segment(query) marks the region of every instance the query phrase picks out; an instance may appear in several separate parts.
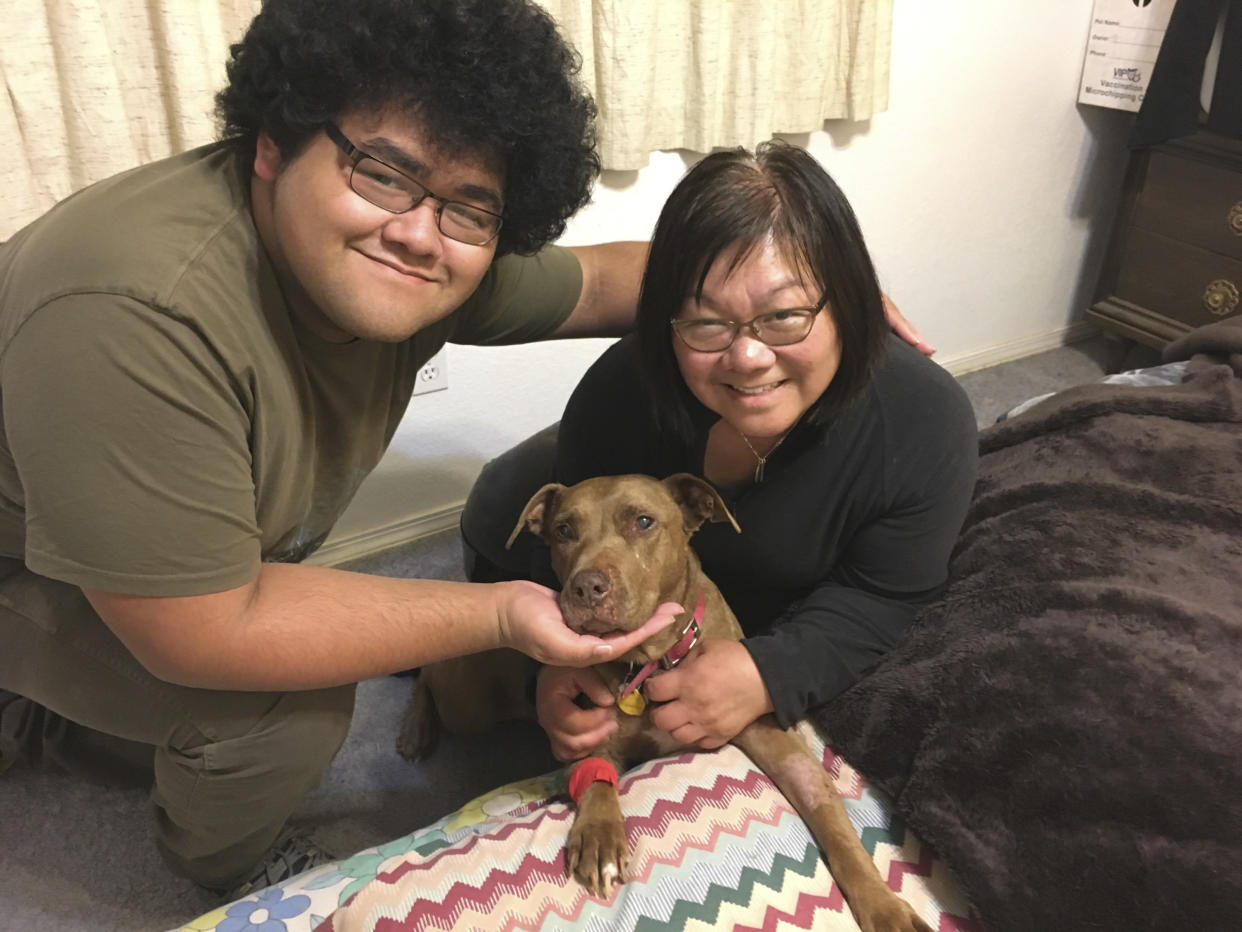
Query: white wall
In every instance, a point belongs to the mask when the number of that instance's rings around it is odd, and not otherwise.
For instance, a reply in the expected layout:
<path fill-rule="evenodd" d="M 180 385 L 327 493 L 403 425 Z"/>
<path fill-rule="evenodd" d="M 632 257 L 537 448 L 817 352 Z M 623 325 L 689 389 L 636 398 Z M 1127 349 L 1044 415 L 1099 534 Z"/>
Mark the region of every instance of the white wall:
<path fill-rule="evenodd" d="M 937 360 L 958 373 L 1057 346 L 1088 303 L 1120 185 L 1130 114 L 1075 104 L 1091 8 L 1090 0 L 1053 0 L 1038 4 L 999 3 L 994 0 L 895 0 L 889 109 L 866 124 L 828 123 L 824 132 L 788 137 L 820 158 L 853 201 L 885 289 L 939 350 Z M 415 397 L 386 458 L 362 488 L 319 557 L 323 562 L 451 525 L 476 473 L 486 460 L 558 417 L 570 389 L 607 343 L 589 340 L 496 349 L 448 347 L 448 391 Z M 657 152 L 643 171 L 605 174 L 590 205 L 575 219 L 562 242 L 572 245 L 620 239 L 648 239 L 664 198 L 697 155 Z"/>

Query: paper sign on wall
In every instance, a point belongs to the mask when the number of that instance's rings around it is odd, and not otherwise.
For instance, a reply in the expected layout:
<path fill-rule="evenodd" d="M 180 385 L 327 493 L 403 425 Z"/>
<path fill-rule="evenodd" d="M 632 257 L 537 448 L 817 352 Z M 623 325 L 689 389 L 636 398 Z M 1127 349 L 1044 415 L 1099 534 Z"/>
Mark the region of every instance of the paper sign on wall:
<path fill-rule="evenodd" d="M 1133 111 L 1139 110 L 1176 0 L 1095 0 L 1078 101 L 1082 103 Z"/>

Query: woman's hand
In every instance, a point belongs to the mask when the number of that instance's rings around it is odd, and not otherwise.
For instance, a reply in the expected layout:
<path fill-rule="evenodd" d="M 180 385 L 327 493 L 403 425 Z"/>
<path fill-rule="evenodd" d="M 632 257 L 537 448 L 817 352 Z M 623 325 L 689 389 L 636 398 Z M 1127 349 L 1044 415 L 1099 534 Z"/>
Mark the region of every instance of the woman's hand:
<path fill-rule="evenodd" d="M 891 329 L 901 338 L 927 356 L 933 356 L 936 350 L 925 341 L 919 332 L 902 314 L 887 294 L 882 294 L 882 300 L 886 319 Z"/>
<path fill-rule="evenodd" d="M 536 705 L 537 719 L 547 734 L 555 757 L 564 762 L 578 760 L 606 742 L 617 728 L 614 698 L 608 687 L 593 669 L 545 666 L 539 671 L 536 688 Z M 584 709 L 573 701 L 581 693 L 585 694 L 597 707 Z"/>
<path fill-rule="evenodd" d="M 574 633 L 565 623 L 552 589 L 527 581 L 494 583 L 498 593 L 497 602 L 498 645 L 514 648 L 544 664 L 560 666 L 581 667 L 610 660 L 632 649 L 670 624 L 685 609 L 674 603 L 662 603 L 655 614 L 637 630 L 624 634 L 599 637 Z"/>
<path fill-rule="evenodd" d="M 643 688 L 646 699 L 664 704 L 651 710 L 651 721 L 682 743 L 709 749 L 719 747 L 729 741 L 758 717 L 773 710 L 769 694 L 749 652 L 740 642 L 720 639 L 702 641 L 671 671 L 650 678 Z"/>

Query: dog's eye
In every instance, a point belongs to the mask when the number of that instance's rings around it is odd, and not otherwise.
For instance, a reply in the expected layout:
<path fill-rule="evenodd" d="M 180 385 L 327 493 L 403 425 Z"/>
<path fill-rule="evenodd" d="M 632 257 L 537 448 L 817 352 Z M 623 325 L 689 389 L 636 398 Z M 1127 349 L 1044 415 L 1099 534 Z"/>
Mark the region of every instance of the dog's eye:
<path fill-rule="evenodd" d="M 574 539 L 574 528 L 568 523 L 560 523 L 554 528 L 554 532 L 558 538 L 566 541 Z"/>
<path fill-rule="evenodd" d="M 645 531 L 651 529 L 656 523 L 654 518 L 648 515 L 640 515 L 637 518 L 635 523 L 639 529 Z"/>

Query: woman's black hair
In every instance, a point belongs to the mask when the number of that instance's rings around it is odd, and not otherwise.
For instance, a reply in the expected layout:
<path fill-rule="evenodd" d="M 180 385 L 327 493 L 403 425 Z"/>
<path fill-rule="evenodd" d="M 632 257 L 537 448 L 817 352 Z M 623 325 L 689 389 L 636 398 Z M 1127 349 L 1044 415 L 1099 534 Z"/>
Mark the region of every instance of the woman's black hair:
<path fill-rule="evenodd" d="M 689 298 L 700 299 L 707 275 L 718 258 L 731 251 L 729 274 L 771 237 L 787 263 L 809 289 L 825 294 L 841 347 L 840 365 L 830 384 L 802 420 L 820 424 L 845 407 L 869 382 L 883 355 L 889 330 L 876 274 L 855 215 L 842 191 L 819 163 L 804 150 L 779 140 L 760 144 L 754 154 L 740 148 L 710 154 L 692 168 L 669 196 L 654 231 L 640 297 L 637 330 L 643 374 L 658 425 L 682 437 L 690 433 L 695 402 L 681 375 L 673 350 L 671 322 Z"/>
<path fill-rule="evenodd" d="M 562 39 L 553 20 L 530 0 L 266 0 L 243 40 L 231 47 L 227 86 L 216 98 L 223 134 L 247 169 L 252 165 L 259 132 L 269 133 L 285 159 L 293 156 L 327 123 L 353 111 L 376 113 L 392 110 L 416 118 L 435 150 L 495 160 L 503 172 L 506 204 L 496 254 L 531 254 L 563 233 L 567 219 L 587 202 L 599 166 L 594 125 L 595 105 L 577 80 L 580 58 Z"/>

